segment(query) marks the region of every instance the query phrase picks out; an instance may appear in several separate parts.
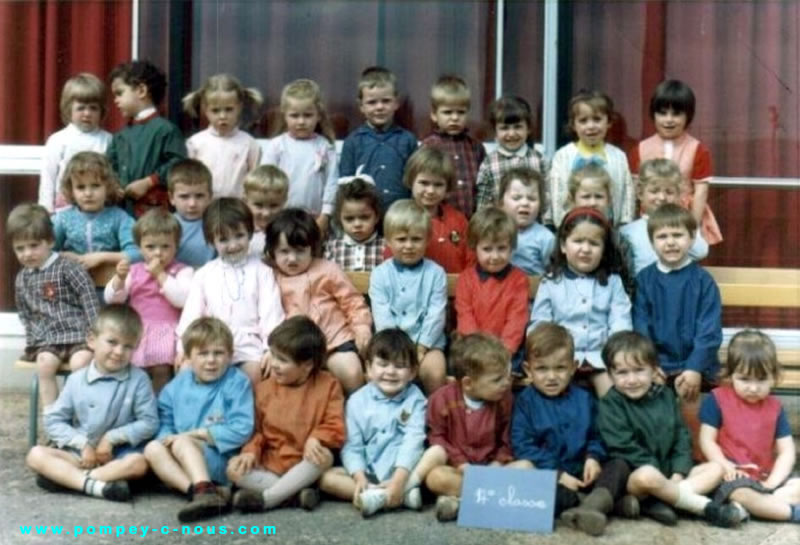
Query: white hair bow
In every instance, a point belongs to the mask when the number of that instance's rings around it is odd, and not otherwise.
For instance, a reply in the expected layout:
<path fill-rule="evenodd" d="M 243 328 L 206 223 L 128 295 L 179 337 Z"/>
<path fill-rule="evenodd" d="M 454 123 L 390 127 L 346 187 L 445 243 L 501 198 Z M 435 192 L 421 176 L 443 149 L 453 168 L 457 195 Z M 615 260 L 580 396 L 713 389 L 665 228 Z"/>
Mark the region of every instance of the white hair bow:
<path fill-rule="evenodd" d="M 356 173 L 352 176 L 340 177 L 338 180 L 338 186 L 346 185 L 353 182 L 354 180 L 359 179 L 369 184 L 374 186 L 376 185 L 374 179 L 370 175 L 366 174 L 361 174 L 365 166 L 362 164 L 357 168 Z"/>

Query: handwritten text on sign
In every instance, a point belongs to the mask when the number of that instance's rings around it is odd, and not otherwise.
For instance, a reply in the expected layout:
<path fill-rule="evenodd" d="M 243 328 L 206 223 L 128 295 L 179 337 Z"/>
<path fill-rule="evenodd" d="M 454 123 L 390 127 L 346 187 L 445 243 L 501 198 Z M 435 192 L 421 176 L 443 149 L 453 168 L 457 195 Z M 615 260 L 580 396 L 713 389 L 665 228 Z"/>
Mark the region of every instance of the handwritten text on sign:
<path fill-rule="evenodd" d="M 532 532 L 553 532 L 553 516 L 556 480 L 556 472 L 546 470 L 531 470 L 469 465 L 465 472 L 458 522 L 459 526 L 464 526 L 495 529 L 508 529 Z"/>

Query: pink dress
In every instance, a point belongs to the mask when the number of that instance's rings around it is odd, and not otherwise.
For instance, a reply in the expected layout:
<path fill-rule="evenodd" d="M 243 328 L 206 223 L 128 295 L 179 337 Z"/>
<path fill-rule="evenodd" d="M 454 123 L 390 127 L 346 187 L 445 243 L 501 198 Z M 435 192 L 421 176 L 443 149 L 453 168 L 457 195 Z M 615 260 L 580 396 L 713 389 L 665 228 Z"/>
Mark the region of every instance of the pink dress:
<path fill-rule="evenodd" d="M 145 367 L 174 362 L 176 353 L 176 327 L 191 284 L 193 272 L 191 268 L 178 262 L 174 261 L 165 269 L 169 277 L 162 288 L 158 282 L 146 269 L 143 262 L 133 264 L 122 289 L 115 292 L 110 281 L 106 287 L 105 298 L 107 302 L 123 302 L 128 298 L 129 305 L 139 313 L 143 324 L 143 330 L 140 342 L 131 359 L 131 363 L 139 367 Z"/>

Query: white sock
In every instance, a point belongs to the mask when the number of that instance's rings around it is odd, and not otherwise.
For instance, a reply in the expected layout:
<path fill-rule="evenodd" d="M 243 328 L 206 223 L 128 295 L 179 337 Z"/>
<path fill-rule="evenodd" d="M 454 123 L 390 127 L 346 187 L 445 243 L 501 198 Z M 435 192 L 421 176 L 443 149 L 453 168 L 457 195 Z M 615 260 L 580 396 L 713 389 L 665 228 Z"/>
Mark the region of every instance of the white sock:
<path fill-rule="evenodd" d="M 103 497 L 103 488 L 108 484 L 104 481 L 93 479 L 90 477 L 88 472 L 87 472 L 83 487 L 84 494 L 101 498 Z"/>
<path fill-rule="evenodd" d="M 677 501 L 675 507 L 698 515 L 703 514 L 705 506 L 712 501 L 707 497 L 694 492 L 690 483 L 686 481 L 680 481 L 678 485 L 679 492 Z"/>
<path fill-rule="evenodd" d="M 421 480 L 419 476 L 416 471 L 412 471 L 409 476 L 405 487 L 403 492 L 407 492 L 412 489 L 420 486 Z"/>

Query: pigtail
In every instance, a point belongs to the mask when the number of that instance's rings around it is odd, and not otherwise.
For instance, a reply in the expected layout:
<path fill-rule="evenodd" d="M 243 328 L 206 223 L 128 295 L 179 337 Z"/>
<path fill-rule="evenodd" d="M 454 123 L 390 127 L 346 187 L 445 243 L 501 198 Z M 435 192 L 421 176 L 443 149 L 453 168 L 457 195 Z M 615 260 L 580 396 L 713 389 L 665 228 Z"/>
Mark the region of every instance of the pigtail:
<path fill-rule="evenodd" d="M 207 89 L 207 84 L 202 87 L 185 95 L 182 99 L 182 106 L 184 111 L 190 116 L 194 118 L 199 117 L 201 108 L 202 99 Z"/>
<path fill-rule="evenodd" d="M 243 107 L 250 115 L 257 117 L 257 115 L 264 102 L 263 95 L 256 87 L 249 87 L 247 88 L 239 88 L 238 90 Z"/>

